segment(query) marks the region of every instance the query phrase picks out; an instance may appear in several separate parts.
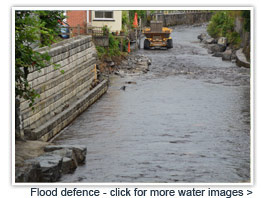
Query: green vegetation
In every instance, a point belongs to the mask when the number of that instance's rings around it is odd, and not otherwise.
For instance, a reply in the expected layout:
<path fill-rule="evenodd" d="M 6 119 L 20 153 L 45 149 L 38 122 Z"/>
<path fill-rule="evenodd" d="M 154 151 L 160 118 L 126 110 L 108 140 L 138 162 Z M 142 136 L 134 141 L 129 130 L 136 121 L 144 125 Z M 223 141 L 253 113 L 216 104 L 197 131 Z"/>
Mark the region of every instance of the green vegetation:
<path fill-rule="evenodd" d="M 99 59 L 103 59 L 105 57 L 112 57 L 121 55 L 121 52 L 119 46 L 119 41 L 112 35 L 113 34 L 108 32 L 110 32 L 108 27 L 107 26 L 103 26 L 102 30 L 104 35 L 109 35 L 109 45 L 108 47 L 96 46 L 97 51 Z"/>
<path fill-rule="evenodd" d="M 241 18 L 244 22 L 244 30 L 248 32 L 250 32 L 250 12 L 249 10 L 245 10 L 239 11 L 235 10 L 237 11 L 216 11 L 214 15 L 212 17 L 209 25 L 208 26 L 207 30 L 210 36 L 214 38 L 222 37 L 223 36 L 228 38 L 228 42 L 235 47 L 237 47 L 240 45 L 241 41 L 240 35 L 235 30 L 235 18 L 237 17 L 241 17 Z"/>
<path fill-rule="evenodd" d="M 126 32 L 128 31 L 128 27 L 130 23 L 129 22 L 129 18 L 128 11 L 124 10 L 126 11 L 122 11 L 122 29 L 125 33 Z"/>
<path fill-rule="evenodd" d="M 243 10 L 241 13 L 242 18 L 243 16 L 244 22 L 244 30 L 248 32 L 250 32 L 250 11 L 248 10 Z"/>
<path fill-rule="evenodd" d="M 234 24 L 235 18 L 231 12 L 232 11 L 217 11 L 212 17 L 209 25 L 208 26 L 207 30 L 210 36 L 211 36 L 214 38 L 223 37 L 227 37 L 229 43 L 234 46 L 236 47 L 239 46 L 239 45 L 241 41 L 240 35 L 236 32 L 234 31 L 235 23 Z"/>
<path fill-rule="evenodd" d="M 33 46 L 47 46 L 55 42 L 57 36 L 59 32 L 58 24 L 58 20 L 62 21 L 64 18 L 61 11 L 16 11 L 15 14 L 15 96 L 18 97 L 23 98 L 30 101 L 30 106 L 32 106 L 35 100 L 39 96 L 36 92 L 29 84 L 27 78 L 29 72 L 29 68 L 33 67 L 39 70 L 50 64 L 50 57 L 47 53 L 43 54 L 36 52 L 33 48 Z M 57 67 L 57 65 L 54 66 Z"/>

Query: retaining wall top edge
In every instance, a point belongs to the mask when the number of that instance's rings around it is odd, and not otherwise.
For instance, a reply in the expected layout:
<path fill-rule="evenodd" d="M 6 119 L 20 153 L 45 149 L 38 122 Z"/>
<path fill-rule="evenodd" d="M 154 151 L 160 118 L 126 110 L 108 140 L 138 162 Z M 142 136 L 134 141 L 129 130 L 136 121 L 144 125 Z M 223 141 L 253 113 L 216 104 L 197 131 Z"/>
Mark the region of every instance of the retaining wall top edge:
<path fill-rule="evenodd" d="M 71 44 L 75 43 L 79 42 L 79 45 L 80 43 L 79 41 L 83 40 L 87 38 L 91 38 L 91 35 L 80 35 L 78 36 L 64 40 L 62 41 L 51 45 L 50 47 L 48 46 L 36 49 L 35 51 L 40 53 L 44 53 L 55 49 L 57 48 L 57 50 L 65 46 L 66 45 L 73 45 Z"/>

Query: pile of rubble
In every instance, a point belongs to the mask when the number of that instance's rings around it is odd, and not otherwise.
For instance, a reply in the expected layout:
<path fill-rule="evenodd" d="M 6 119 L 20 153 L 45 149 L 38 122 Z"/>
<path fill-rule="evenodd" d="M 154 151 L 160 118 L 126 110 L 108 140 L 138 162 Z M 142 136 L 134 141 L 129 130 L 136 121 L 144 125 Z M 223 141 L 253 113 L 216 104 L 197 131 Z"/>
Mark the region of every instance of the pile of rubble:
<path fill-rule="evenodd" d="M 97 63 L 98 75 L 102 74 L 105 75 L 114 74 L 118 75 L 131 74 L 138 74 L 147 73 L 149 70 L 149 65 L 151 65 L 151 59 L 143 55 L 132 54 L 130 55 L 123 55 L 116 57 L 105 57 Z"/>
<path fill-rule="evenodd" d="M 221 37 L 217 39 L 211 37 L 207 34 L 205 33 L 201 33 L 197 38 L 199 39 L 201 43 L 205 44 L 205 46 L 208 50 L 208 53 L 211 54 L 216 57 L 222 57 L 222 60 L 236 62 L 237 65 L 239 66 L 250 67 L 250 63 L 246 60 L 245 56 L 241 53 L 239 52 L 242 52 L 242 48 L 238 49 L 234 49 L 229 46 L 228 39 L 225 37 Z"/>
<path fill-rule="evenodd" d="M 127 57 L 127 59 L 122 61 L 121 65 L 118 66 L 118 70 L 121 70 L 121 73 L 134 74 L 138 74 L 147 73 L 149 70 L 149 65 L 151 65 L 151 59 L 143 55 L 131 55 Z M 119 71 L 115 73 L 117 74 Z"/>

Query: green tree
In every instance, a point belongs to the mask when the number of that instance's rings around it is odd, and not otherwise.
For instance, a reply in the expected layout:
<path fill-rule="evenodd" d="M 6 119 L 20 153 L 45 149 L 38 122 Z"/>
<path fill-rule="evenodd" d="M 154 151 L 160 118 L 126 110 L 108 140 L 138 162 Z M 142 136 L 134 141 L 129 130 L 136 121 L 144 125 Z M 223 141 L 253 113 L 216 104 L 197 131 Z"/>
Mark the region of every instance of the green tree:
<path fill-rule="evenodd" d="M 23 11 L 16 11 L 15 14 L 15 97 L 23 98 L 30 101 L 30 106 L 32 106 L 35 100 L 35 98 L 39 96 L 33 88 L 29 84 L 27 79 L 30 67 L 33 67 L 39 70 L 50 64 L 50 56 L 46 53 L 42 54 L 34 50 L 35 47 L 40 46 L 40 47 L 44 46 L 49 45 L 54 42 L 58 33 L 58 20 L 63 20 L 62 11 Z"/>

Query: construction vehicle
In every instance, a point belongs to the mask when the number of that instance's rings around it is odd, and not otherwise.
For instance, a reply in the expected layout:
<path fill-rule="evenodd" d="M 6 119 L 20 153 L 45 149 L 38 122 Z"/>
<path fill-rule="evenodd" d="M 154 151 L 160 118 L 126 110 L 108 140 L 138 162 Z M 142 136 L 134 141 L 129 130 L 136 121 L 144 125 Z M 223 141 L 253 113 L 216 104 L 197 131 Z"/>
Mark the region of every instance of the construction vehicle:
<path fill-rule="evenodd" d="M 146 37 L 144 41 L 144 49 L 160 48 L 164 47 L 165 48 L 173 48 L 173 42 L 171 37 L 170 36 L 172 30 L 170 28 L 164 27 L 163 26 L 163 22 L 159 21 L 151 21 L 150 24 L 150 28 L 145 28 L 143 32 Z"/>

